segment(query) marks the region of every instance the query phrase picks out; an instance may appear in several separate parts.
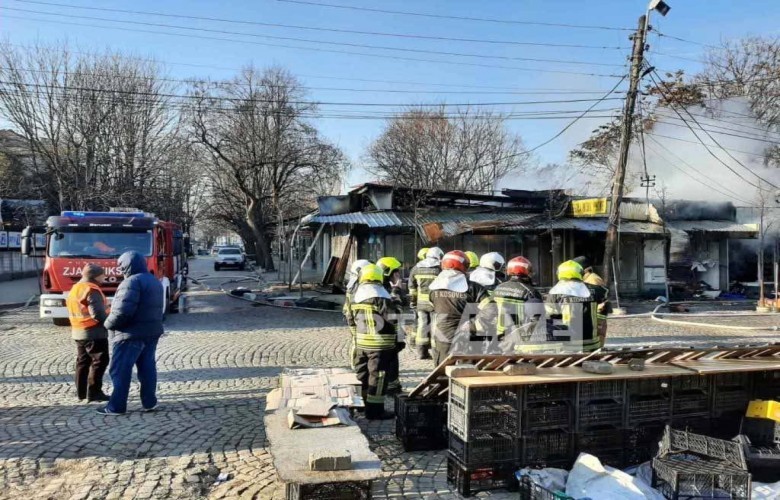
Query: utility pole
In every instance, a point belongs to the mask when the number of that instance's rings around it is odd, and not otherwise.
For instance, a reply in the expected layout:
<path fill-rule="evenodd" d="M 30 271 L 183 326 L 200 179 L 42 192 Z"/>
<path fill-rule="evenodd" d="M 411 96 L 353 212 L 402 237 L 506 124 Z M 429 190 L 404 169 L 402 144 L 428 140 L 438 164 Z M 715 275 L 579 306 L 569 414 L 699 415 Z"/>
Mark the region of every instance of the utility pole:
<path fill-rule="evenodd" d="M 641 79 L 647 29 L 647 17 L 644 15 L 639 18 L 637 31 L 632 35 L 633 47 L 631 59 L 630 82 L 623 113 L 621 137 L 619 156 L 613 179 L 612 191 L 604 256 L 603 278 L 608 287 L 613 281 L 618 282 L 619 276 L 612 276 L 612 269 L 618 237 L 618 226 L 620 214 L 620 206 L 622 201 L 626 171 L 632 134 L 633 118 L 638 90 Z"/>

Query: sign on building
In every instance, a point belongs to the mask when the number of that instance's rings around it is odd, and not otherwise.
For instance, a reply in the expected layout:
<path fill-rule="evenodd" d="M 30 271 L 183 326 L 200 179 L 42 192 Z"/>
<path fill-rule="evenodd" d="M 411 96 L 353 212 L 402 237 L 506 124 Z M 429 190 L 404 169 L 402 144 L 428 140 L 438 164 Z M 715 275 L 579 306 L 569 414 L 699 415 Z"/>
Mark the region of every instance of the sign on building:
<path fill-rule="evenodd" d="M 8 249 L 14 249 L 21 248 L 21 232 L 8 232 Z"/>
<path fill-rule="evenodd" d="M 601 215 L 606 215 L 608 212 L 608 198 L 590 198 L 592 199 L 572 200 L 572 214 L 576 217 L 583 217 Z"/>
<path fill-rule="evenodd" d="M 0 249 L 6 249 L 8 246 L 8 236 L 6 231 L 0 231 Z"/>

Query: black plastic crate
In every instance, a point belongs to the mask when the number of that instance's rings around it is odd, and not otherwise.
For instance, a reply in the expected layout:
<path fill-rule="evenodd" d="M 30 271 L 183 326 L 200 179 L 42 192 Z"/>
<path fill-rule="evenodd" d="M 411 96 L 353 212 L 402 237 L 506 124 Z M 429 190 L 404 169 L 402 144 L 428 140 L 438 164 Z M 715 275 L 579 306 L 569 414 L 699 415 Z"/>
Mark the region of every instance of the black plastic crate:
<path fill-rule="evenodd" d="M 740 433 L 741 422 L 745 412 L 723 412 L 711 418 L 711 427 L 710 436 L 722 439 L 731 440 Z"/>
<path fill-rule="evenodd" d="M 699 434 L 711 435 L 713 427 L 712 419 L 701 416 L 697 417 L 676 417 L 672 419 L 671 426 L 676 429 Z M 733 435 L 729 437 L 729 439 L 734 436 Z"/>
<path fill-rule="evenodd" d="M 455 405 L 450 405 L 448 412 L 448 427 L 450 432 L 464 440 L 488 432 L 500 432 L 519 437 L 520 433 L 520 414 L 517 408 L 506 405 L 497 405 L 493 407 L 482 407 L 477 411 L 468 412 Z"/>
<path fill-rule="evenodd" d="M 444 401 L 424 399 L 409 399 L 408 395 L 396 395 L 395 401 L 396 423 L 396 436 L 401 442 L 405 451 L 416 451 L 439 450 L 447 447 L 447 410 Z"/>
<path fill-rule="evenodd" d="M 656 454 L 665 429 L 665 425 L 658 423 L 650 423 L 646 424 L 639 424 L 632 428 L 625 431 L 624 436 L 625 449 L 624 462 L 624 466 L 638 465 L 652 459 Z"/>
<path fill-rule="evenodd" d="M 520 500 L 575 500 L 574 498 L 567 495 L 561 491 L 552 491 L 536 483 L 528 476 L 523 476 L 519 478 L 519 496 Z"/>
<path fill-rule="evenodd" d="M 697 391 L 691 391 L 681 392 L 675 391 L 672 403 L 672 417 L 709 415 L 710 411 L 710 399 L 708 394 Z"/>
<path fill-rule="evenodd" d="M 631 428 L 639 424 L 656 422 L 659 423 L 665 423 L 669 421 L 671 417 L 672 402 L 670 398 L 653 396 L 644 397 L 632 396 L 628 403 L 627 418 L 627 427 Z"/>
<path fill-rule="evenodd" d="M 567 468 L 574 462 L 573 434 L 562 430 L 550 430 L 527 433 L 521 438 L 520 466 L 558 467 Z"/>
<path fill-rule="evenodd" d="M 447 479 L 454 487 L 461 496 L 468 497 L 478 492 L 498 489 L 517 490 L 518 483 L 514 474 L 517 468 L 515 464 L 511 463 L 470 466 L 465 465 L 452 456 L 448 456 L 447 465 Z"/>
<path fill-rule="evenodd" d="M 558 429 L 571 430 L 573 423 L 573 408 L 570 402 L 561 402 L 539 403 L 528 406 L 523 413 L 523 420 L 522 424 L 525 431 L 529 431 L 558 428 Z"/>
<path fill-rule="evenodd" d="M 622 401 L 624 397 L 625 387 L 625 380 L 607 380 L 604 381 L 581 382 L 579 385 L 579 395 L 578 399 L 580 405 L 593 401 L 606 400 Z"/>
<path fill-rule="evenodd" d="M 712 411 L 714 415 L 730 412 L 740 412 L 744 414 L 750 400 L 750 394 L 747 388 L 740 387 L 738 388 L 721 388 L 716 386 L 713 398 Z"/>
<path fill-rule="evenodd" d="M 510 435 L 498 433 L 491 433 L 473 437 L 466 441 L 452 434 L 449 437 L 449 452 L 461 463 L 468 466 L 486 464 L 516 462 L 518 457 L 518 439 Z"/>
<path fill-rule="evenodd" d="M 770 419 L 748 417 L 744 417 L 741 427 L 740 433 L 748 437 L 751 442 L 755 445 L 763 446 L 776 444 L 780 443 L 780 423 Z"/>
<path fill-rule="evenodd" d="M 546 384 L 535 384 L 525 387 L 524 392 L 524 402 L 525 406 L 537 403 L 563 401 L 574 402 L 576 397 L 576 384 L 572 383 L 550 383 Z"/>
<path fill-rule="evenodd" d="M 575 435 L 574 456 L 584 452 L 596 456 L 604 464 L 619 468 L 623 466 L 625 459 L 625 441 L 623 432 L 612 428 L 601 429 L 579 432 Z"/>
<path fill-rule="evenodd" d="M 733 500 L 749 500 L 751 496 L 751 475 L 747 471 L 726 463 L 716 460 L 706 460 L 687 455 L 673 455 L 668 457 L 654 458 L 652 464 L 653 471 L 652 486 L 660 491 L 669 500 L 687 500 L 716 498 L 715 493 L 720 491 L 726 493 Z"/>
<path fill-rule="evenodd" d="M 714 375 L 714 379 L 713 384 L 715 388 L 738 388 L 748 390 L 751 385 L 751 373 L 747 372 L 731 372 L 729 373 L 723 373 Z"/>
<path fill-rule="evenodd" d="M 706 393 L 710 392 L 712 377 L 701 375 L 691 375 L 689 376 L 680 376 L 672 378 L 672 387 L 675 394 L 680 391 L 686 392 L 695 391 Z"/>
<path fill-rule="evenodd" d="M 772 483 L 780 481 L 780 445 L 766 446 L 754 446 L 746 436 L 741 435 L 734 439 L 743 445 L 748 466 L 749 473 L 751 472 L 753 480 L 763 482 Z"/>
<path fill-rule="evenodd" d="M 732 441 L 723 440 L 696 433 L 674 429 L 667 426 L 664 431 L 658 456 L 663 457 L 679 454 L 698 456 L 711 461 L 719 461 L 742 470 L 746 470 L 746 463 L 743 449 L 740 444 Z"/>
<path fill-rule="evenodd" d="M 654 397 L 668 396 L 671 392 L 671 379 L 664 377 L 660 378 L 642 378 L 627 380 L 626 383 L 626 394 L 629 396 Z"/>
<path fill-rule="evenodd" d="M 498 387 L 467 387 L 460 384 L 457 379 L 453 379 L 450 385 L 449 398 L 450 406 L 458 407 L 468 412 L 475 412 L 485 409 L 504 407 L 519 408 L 521 391 L 518 386 Z"/>
<path fill-rule="evenodd" d="M 756 372 L 753 379 L 754 387 L 759 388 L 763 387 L 766 388 L 773 388 L 780 391 L 780 371 L 776 370 L 768 371 Z"/>
<path fill-rule="evenodd" d="M 308 484 L 287 483 L 285 486 L 285 496 L 286 500 L 367 500 L 371 499 L 371 481 L 353 481 L 347 482 Z"/>
<path fill-rule="evenodd" d="M 620 427 L 623 423 L 624 406 L 621 402 L 607 401 L 605 402 L 595 402 L 579 406 L 578 411 L 578 419 L 579 429 L 584 429 L 595 426 L 609 426 Z"/>

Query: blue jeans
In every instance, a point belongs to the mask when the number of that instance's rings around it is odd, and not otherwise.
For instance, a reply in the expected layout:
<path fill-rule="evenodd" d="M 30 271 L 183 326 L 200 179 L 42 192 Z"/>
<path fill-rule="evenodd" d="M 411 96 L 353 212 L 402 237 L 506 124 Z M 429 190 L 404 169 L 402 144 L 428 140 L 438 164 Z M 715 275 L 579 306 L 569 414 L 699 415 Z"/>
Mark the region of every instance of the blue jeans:
<path fill-rule="evenodd" d="M 113 390 L 106 408 L 111 412 L 120 413 L 125 413 L 127 409 L 127 403 L 132 376 L 132 369 L 135 364 L 137 371 L 137 377 L 140 384 L 140 394 L 142 406 L 146 408 L 153 408 L 157 403 L 156 391 L 157 375 L 155 357 L 158 338 L 153 339 L 133 340 L 122 340 L 114 343 L 112 354 L 111 365 L 109 371 L 113 385 Z"/>

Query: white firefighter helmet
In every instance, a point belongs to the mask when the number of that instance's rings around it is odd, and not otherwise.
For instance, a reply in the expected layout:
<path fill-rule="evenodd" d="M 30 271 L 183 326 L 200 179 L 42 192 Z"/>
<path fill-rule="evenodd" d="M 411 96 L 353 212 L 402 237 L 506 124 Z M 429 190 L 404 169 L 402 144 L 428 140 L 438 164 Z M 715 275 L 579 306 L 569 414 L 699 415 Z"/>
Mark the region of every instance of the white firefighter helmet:
<path fill-rule="evenodd" d="M 430 248 L 429 248 L 426 254 L 426 258 L 433 258 L 437 260 L 441 260 L 444 255 L 444 253 L 442 249 L 438 247 L 432 247 Z"/>
<path fill-rule="evenodd" d="M 354 261 L 350 269 L 351 274 L 358 276 L 360 272 L 361 269 L 367 265 L 372 264 L 369 260 L 365 259 L 359 259 L 355 261 Z"/>
<path fill-rule="evenodd" d="M 479 263 L 479 266 L 485 268 L 490 269 L 494 271 L 498 271 L 504 266 L 505 262 L 504 257 L 500 254 L 496 252 L 490 252 L 481 256 Z"/>

